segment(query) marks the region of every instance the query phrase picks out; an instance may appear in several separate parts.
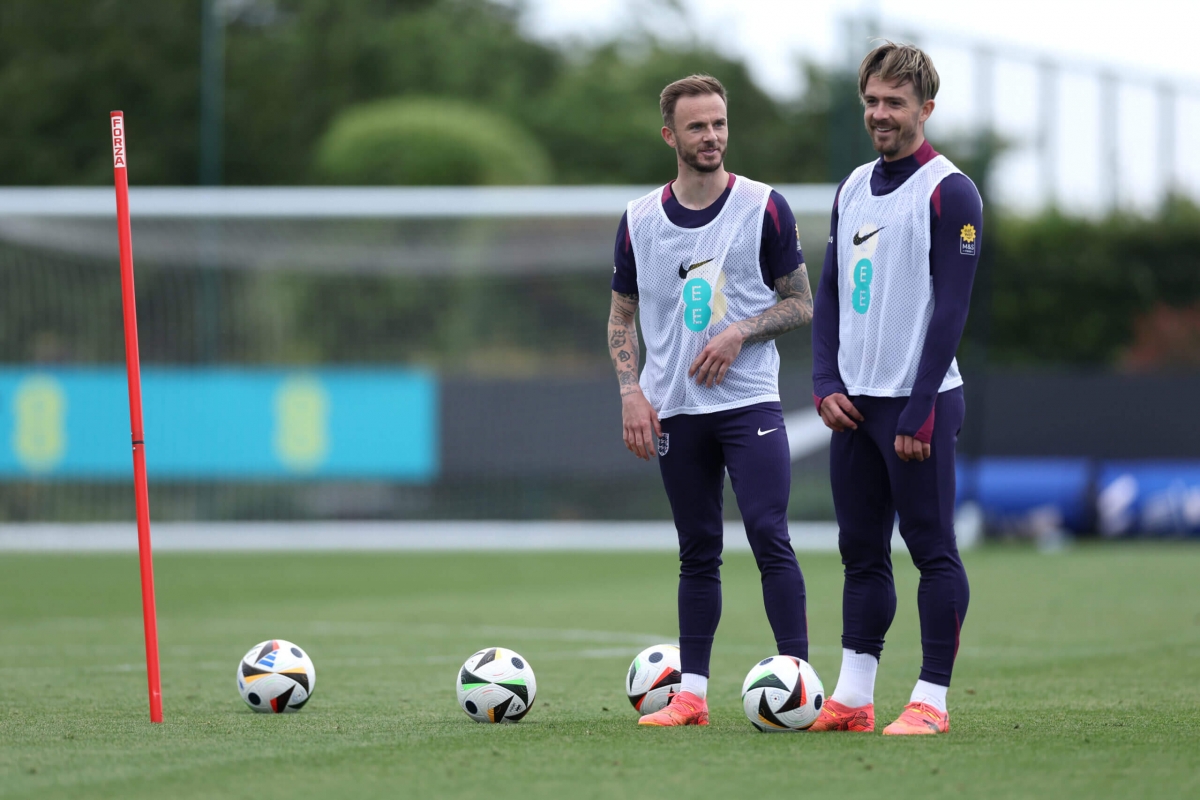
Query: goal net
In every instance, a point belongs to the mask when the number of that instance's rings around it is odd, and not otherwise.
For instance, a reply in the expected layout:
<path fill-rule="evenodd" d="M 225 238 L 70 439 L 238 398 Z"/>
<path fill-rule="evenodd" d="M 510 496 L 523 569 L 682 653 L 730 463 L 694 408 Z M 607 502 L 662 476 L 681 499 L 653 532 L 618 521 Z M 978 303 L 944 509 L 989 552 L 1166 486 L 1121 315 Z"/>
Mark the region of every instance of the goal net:
<path fill-rule="evenodd" d="M 152 514 L 156 520 L 442 519 L 670 519 L 656 466 L 635 460 L 621 445 L 620 406 L 605 343 L 613 238 L 625 203 L 651 187 L 550 187 L 544 188 L 134 188 L 131 201 Z M 110 189 L 0 189 L 0 521 L 94 521 L 130 519 L 132 501 L 114 203 Z M 781 391 L 793 447 L 792 516 L 817 520 L 831 516 L 822 432 L 810 402 L 809 335 L 802 331 L 781 338 Z M 824 251 L 833 186 L 781 186 L 796 213 L 814 285 Z"/>

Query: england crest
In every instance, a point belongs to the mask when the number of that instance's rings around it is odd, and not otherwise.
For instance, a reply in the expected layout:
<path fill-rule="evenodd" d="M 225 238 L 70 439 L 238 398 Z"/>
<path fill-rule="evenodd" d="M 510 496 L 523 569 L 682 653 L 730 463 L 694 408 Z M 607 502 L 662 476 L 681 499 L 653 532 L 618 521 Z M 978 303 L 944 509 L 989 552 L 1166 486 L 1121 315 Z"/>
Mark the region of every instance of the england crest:
<path fill-rule="evenodd" d="M 667 455 L 669 448 L 669 433 L 666 433 L 659 437 L 658 438 L 658 443 L 657 450 L 660 457 Z"/>

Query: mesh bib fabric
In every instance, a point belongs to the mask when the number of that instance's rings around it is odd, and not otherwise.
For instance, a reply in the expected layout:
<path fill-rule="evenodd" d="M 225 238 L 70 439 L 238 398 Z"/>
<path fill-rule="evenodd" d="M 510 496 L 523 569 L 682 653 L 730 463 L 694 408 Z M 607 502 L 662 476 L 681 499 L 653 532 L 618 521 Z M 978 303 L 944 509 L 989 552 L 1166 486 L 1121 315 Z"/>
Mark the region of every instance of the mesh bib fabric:
<path fill-rule="evenodd" d="M 910 396 L 934 306 L 930 265 L 930 199 L 937 185 L 948 175 L 960 172 L 945 156 L 938 156 L 923 166 L 893 193 L 878 197 L 871 195 L 870 182 L 874 161 L 857 168 L 845 182 L 839 199 L 838 246 L 839 343 L 838 368 L 849 394 L 888 397 Z M 941 382 L 939 393 L 963 385 L 956 359 Z"/>
<path fill-rule="evenodd" d="M 759 315 L 777 302 L 774 290 L 764 285 L 759 260 L 764 214 L 771 190 L 769 186 L 738 176 L 721 212 L 710 224 L 692 230 L 672 224 L 662 206 L 663 187 L 628 204 L 629 233 L 637 265 L 640 318 L 647 357 L 640 379 L 641 389 L 661 419 L 678 414 L 706 413 L 777 400 L 779 357 L 773 341 L 746 343 L 731 365 L 722 383 L 707 389 L 686 376 L 691 363 L 709 341 L 733 322 Z"/>

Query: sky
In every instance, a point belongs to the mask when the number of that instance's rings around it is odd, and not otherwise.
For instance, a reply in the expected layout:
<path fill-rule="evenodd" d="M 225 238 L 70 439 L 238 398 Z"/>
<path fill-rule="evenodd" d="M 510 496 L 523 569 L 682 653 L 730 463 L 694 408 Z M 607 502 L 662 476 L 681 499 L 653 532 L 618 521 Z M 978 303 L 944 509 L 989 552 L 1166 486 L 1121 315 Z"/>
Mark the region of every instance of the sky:
<path fill-rule="evenodd" d="M 798 64 L 803 58 L 829 66 L 859 62 L 873 35 L 916 42 L 929 51 L 943 81 L 936 111 L 926 130 L 931 141 L 973 130 L 990 115 L 1012 148 L 996 168 L 996 197 L 1008 206 L 1032 211 L 1052 198 L 1065 209 L 1083 213 L 1100 213 L 1114 200 L 1121 209 L 1152 211 L 1169 181 L 1194 198 L 1200 198 L 1200 61 L 1195 54 L 1195 33 L 1200 24 L 1200 0 L 1141 0 L 1107 13 L 1103 3 L 1066 0 L 923 0 L 920 4 L 877 0 L 674 0 L 683 14 L 670 10 L 671 0 L 524 0 L 530 32 L 549 41 L 586 43 L 639 27 L 666 38 L 694 36 L 726 54 L 743 58 L 762 87 L 779 98 L 795 97 L 803 91 Z M 1166 123 L 1157 85 L 1168 80 L 1185 86 L 1173 107 L 1173 123 Z M 995 53 L 989 82 L 984 61 L 973 55 L 982 45 Z M 1039 118 L 1048 121 L 1050 149 L 1039 151 Z M 847 22 L 851 15 L 877 20 L 850 34 Z M 1061 67 L 1047 80 L 1034 65 L 1045 60 Z M 1119 79 L 1107 95 L 1099 75 L 1107 70 Z"/>

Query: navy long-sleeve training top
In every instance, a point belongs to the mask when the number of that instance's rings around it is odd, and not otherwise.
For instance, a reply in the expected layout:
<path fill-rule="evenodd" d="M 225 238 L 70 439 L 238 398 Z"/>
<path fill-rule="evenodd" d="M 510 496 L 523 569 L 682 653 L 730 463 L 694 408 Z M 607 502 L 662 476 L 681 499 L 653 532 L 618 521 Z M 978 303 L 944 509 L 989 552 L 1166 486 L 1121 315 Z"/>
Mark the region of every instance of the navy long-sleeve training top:
<path fill-rule="evenodd" d="M 956 173 L 945 177 L 931 195 L 931 237 L 930 260 L 934 306 L 911 395 L 897 425 L 896 435 L 908 435 L 929 443 L 937 393 L 955 355 L 965 326 L 974 277 L 982 244 L 982 201 L 974 185 L 964 174 Z M 813 322 L 813 391 L 817 407 L 826 396 L 847 391 L 838 369 L 839 329 L 838 265 L 837 257 L 838 203 L 844 179 L 834 200 L 828 244 L 815 302 Z M 939 155 L 927 141 L 911 156 L 891 162 L 879 158 L 872 173 L 870 185 L 873 196 L 887 195 L 899 187 L 923 165 Z M 977 237 L 973 255 L 964 254 L 960 245 L 961 232 L 966 224 L 974 227 Z"/>

